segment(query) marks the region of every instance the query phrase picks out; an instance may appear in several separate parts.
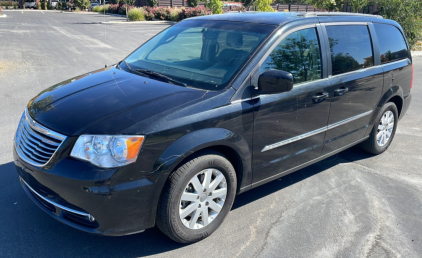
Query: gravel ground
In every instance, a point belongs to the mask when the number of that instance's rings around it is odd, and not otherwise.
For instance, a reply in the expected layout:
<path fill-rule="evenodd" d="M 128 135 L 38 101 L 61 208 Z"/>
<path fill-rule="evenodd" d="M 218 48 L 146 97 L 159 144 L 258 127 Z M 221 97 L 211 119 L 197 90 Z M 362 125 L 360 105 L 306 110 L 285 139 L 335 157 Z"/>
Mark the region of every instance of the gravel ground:
<path fill-rule="evenodd" d="M 158 24 L 114 25 L 101 25 L 99 22 L 122 19 L 109 16 L 105 18 L 97 14 L 69 14 L 54 12 L 28 11 L 5 11 L 8 17 L 0 19 L 0 205 L 0 257 L 135 257 L 142 256 L 165 257 L 200 257 L 206 255 L 217 257 L 422 257 L 422 170 L 422 116 L 422 58 L 415 58 L 414 69 L 415 73 L 412 104 L 405 117 L 401 120 L 394 140 L 388 151 L 379 156 L 370 156 L 356 148 L 352 148 L 321 162 L 238 196 L 231 212 L 221 228 L 210 237 L 198 243 L 186 246 L 172 242 L 155 228 L 147 230 L 143 233 L 124 237 L 102 237 L 90 235 L 68 227 L 52 219 L 32 203 L 21 188 L 13 165 L 12 150 L 13 136 L 20 116 L 26 104 L 35 94 L 49 86 L 76 75 L 112 64 L 126 56 L 136 47 L 167 26 Z"/>

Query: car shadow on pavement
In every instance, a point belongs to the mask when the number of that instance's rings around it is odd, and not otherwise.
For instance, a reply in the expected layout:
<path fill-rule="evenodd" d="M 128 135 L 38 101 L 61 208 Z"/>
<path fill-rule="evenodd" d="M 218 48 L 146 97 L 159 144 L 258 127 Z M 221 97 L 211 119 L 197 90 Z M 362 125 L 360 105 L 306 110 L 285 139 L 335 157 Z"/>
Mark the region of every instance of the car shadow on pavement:
<path fill-rule="evenodd" d="M 0 206 L 2 210 L 0 217 L 0 257 L 19 257 L 24 256 L 47 257 L 136 257 L 152 255 L 166 252 L 180 248 L 185 246 L 172 241 L 156 228 L 149 229 L 142 233 L 133 235 L 117 237 L 105 237 L 88 234 L 72 228 L 53 219 L 41 210 L 27 197 L 20 184 L 19 179 L 12 162 L 0 165 Z M 239 208 L 250 203 L 326 170 L 338 164 L 372 157 L 357 149 L 353 148 L 320 162 L 279 179 L 247 192 L 236 197 L 233 209 Z"/>

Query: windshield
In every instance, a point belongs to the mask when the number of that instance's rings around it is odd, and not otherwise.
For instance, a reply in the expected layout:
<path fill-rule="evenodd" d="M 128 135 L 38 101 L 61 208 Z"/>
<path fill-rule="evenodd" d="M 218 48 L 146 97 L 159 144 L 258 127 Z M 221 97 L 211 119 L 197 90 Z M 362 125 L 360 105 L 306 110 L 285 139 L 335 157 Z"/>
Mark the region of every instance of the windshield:
<path fill-rule="evenodd" d="M 219 21 L 195 20 L 188 20 L 175 25 L 162 32 L 135 51 L 122 64 L 129 69 L 163 75 L 186 86 L 209 90 L 217 90 L 225 88 L 260 43 L 275 30 L 275 26 L 259 24 Z"/>

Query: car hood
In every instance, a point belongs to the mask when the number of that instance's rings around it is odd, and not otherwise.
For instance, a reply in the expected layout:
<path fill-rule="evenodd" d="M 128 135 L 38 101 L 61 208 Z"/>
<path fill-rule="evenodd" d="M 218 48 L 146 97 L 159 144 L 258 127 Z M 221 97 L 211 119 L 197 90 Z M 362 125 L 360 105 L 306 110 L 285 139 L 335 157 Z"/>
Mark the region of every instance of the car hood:
<path fill-rule="evenodd" d="M 110 67 L 76 77 L 53 86 L 43 91 L 29 102 L 27 109 L 32 118 L 53 130 L 69 136 L 85 134 L 109 134 L 132 133 L 141 135 L 142 131 L 130 132 L 124 130 L 144 120 L 158 115 L 162 113 L 177 112 L 178 108 L 203 100 L 207 94 L 207 91 L 178 86 L 154 80 L 120 70 L 114 67 Z"/>

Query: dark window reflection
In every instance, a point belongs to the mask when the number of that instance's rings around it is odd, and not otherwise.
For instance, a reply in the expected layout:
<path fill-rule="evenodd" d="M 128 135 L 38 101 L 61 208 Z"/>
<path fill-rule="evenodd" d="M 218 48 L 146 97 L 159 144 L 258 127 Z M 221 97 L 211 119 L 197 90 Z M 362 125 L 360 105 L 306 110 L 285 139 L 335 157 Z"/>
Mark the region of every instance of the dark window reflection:
<path fill-rule="evenodd" d="M 332 65 L 332 75 L 335 75 L 373 66 L 373 54 L 371 40 L 367 26 L 328 26 L 326 27 L 328 35 L 331 53 Z"/>
<path fill-rule="evenodd" d="M 319 45 L 315 28 L 309 28 L 311 29 L 306 29 L 295 32 L 289 35 L 284 39 L 279 44 L 268 57 L 261 67 L 261 73 L 271 69 L 281 70 L 292 73 L 295 84 L 308 81 L 316 80 L 321 78 L 321 61 Z"/>
<path fill-rule="evenodd" d="M 381 56 L 381 63 L 386 63 L 391 62 L 396 60 L 405 59 L 409 57 L 407 46 L 404 38 L 400 31 L 395 27 L 391 25 L 383 24 L 378 24 L 374 24 L 379 44 Z"/>

